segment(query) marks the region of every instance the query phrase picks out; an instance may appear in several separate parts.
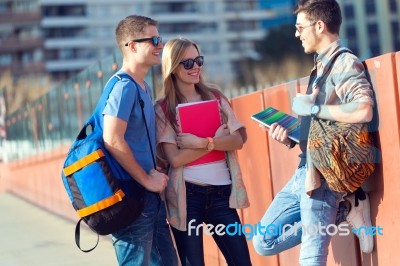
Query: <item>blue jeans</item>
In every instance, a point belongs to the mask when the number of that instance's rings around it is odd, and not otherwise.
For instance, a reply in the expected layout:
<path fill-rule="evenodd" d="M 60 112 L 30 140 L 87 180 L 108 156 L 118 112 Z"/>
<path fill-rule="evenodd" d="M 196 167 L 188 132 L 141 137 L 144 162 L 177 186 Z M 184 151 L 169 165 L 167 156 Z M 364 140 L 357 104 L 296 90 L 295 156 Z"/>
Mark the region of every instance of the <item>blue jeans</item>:
<path fill-rule="evenodd" d="M 146 192 L 145 203 L 145 208 L 141 215 L 135 222 L 125 228 L 118 231 L 112 235 L 112 239 L 119 265 L 129 266 L 146 265 L 160 265 L 171 266 L 178 265 L 178 262 L 175 248 L 174 248 L 170 232 L 166 219 L 165 203 L 160 198 L 159 194 L 150 192 Z"/>
<path fill-rule="evenodd" d="M 305 184 L 306 168 L 302 167 L 297 170 L 291 179 L 279 193 L 275 197 L 261 220 L 261 225 L 264 226 L 262 234 L 256 235 L 253 239 L 253 244 L 258 254 L 266 256 L 274 255 L 283 251 L 291 248 L 301 243 L 299 263 L 302 265 L 312 266 L 317 265 L 326 265 L 329 244 L 331 239 L 331 226 L 335 225 L 335 221 L 339 203 L 345 194 L 329 190 L 325 179 L 321 178 L 321 187 L 313 191 L 310 198 L 305 192 Z M 328 231 L 325 227 L 329 225 Z M 322 233 L 317 231 L 322 229 Z"/>
<path fill-rule="evenodd" d="M 217 234 L 215 226 L 220 225 L 236 224 L 241 224 L 239 217 L 235 209 L 229 208 L 229 198 L 231 190 L 231 185 L 215 186 L 200 186 L 186 182 L 187 204 L 187 221 L 190 226 L 187 231 L 182 231 L 172 228 L 179 255 L 183 266 L 188 265 L 195 266 L 204 264 L 203 235 L 203 222 L 209 225 L 213 225 L 215 227 L 209 231 L 213 233 L 213 238 L 219 248 L 224 256 L 228 265 L 238 265 L 242 266 L 251 265 L 249 252 L 246 240 L 244 235 L 240 235 Z M 196 230 L 197 226 L 201 226 L 196 235 Z"/>

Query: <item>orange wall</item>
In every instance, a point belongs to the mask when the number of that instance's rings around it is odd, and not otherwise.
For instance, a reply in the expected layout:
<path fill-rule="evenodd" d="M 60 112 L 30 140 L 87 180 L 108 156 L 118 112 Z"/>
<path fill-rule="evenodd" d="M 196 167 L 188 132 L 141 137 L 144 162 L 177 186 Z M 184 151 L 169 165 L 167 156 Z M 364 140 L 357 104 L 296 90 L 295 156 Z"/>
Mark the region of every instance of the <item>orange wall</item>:
<path fill-rule="evenodd" d="M 358 239 L 352 235 L 345 237 L 334 237 L 330 246 L 328 265 L 400 265 L 400 258 L 397 253 L 397 229 L 400 224 L 400 215 L 397 204 L 400 193 L 400 96 L 399 92 L 400 68 L 400 52 L 383 55 L 366 61 L 377 98 L 377 108 L 379 116 L 379 124 L 378 143 L 381 148 L 382 162 L 373 176 L 369 178 L 363 187 L 369 192 L 371 203 L 371 216 L 373 224 L 383 227 L 384 236 L 375 236 L 375 251 L 371 254 L 360 254 L 358 246 Z M 243 223 L 255 224 L 259 221 L 273 198 L 291 176 L 297 164 L 298 147 L 290 151 L 285 147 L 269 139 L 268 134 L 249 117 L 268 106 L 273 106 L 291 114 L 291 102 L 296 92 L 304 92 L 309 78 L 303 78 L 291 82 L 245 95 L 232 99 L 232 105 L 238 117 L 247 127 L 248 139 L 242 150 L 237 152 L 251 204 L 249 208 L 238 211 Z M 67 150 L 65 147 L 33 158 L 0 166 L 0 191 L 8 190 L 68 219 L 77 220 L 77 217 L 71 206 L 61 181 L 60 171 Z M 298 260 L 299 247 L 297 247 L 275 256 L 263 257 L 256 254 L 250 240 L 248 243 L 253 265 L 289 266 L 295 265 Z M 206 265 L 224 265 L 223 257 L 210 237 L 206 237 L 205 244 Z"/>

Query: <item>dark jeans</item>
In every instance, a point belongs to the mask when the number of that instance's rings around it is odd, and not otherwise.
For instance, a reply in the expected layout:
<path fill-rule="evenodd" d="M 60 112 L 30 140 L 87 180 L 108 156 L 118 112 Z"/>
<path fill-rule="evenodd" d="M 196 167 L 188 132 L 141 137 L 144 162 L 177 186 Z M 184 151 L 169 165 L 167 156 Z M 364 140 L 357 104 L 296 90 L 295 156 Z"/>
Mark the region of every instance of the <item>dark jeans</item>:
<path fill-rule="evenodd" d="M 203 235 L 203 225 L 199 231 L 197 226 L 203 223 L 215 226 L 210 231 L 213 235 L 214 240 L 224 256 L 228 265 L 238 265 L 242 266 L 251 265 L 249 252 L 245 236 L 241 234 L 230 235 L 226 234 L 222 235 L 216 233 L 216 226 L 220 224 L 225 226 L 236 223 L 241 224 L 239 217 L 235 209 L 229 208 L 229 198 L 231 190 L 231 185 L 217 186 L 200 186 L 186 182 L 187 204 L 187 215 L 188 231 L 182 231 L 172 228 L 179 255 L 183 266 L 188 265 L 195 266 L 204 264 Z"/>

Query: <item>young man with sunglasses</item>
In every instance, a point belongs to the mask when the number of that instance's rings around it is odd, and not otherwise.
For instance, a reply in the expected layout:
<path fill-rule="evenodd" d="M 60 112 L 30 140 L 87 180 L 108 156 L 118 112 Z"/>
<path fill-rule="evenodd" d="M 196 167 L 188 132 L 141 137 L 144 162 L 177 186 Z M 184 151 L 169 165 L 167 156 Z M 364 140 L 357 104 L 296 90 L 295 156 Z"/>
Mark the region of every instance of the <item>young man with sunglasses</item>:
<path fill-rule="evenodd" d="M 351 123 L 362 123 L 371 121 L 373 113 L 374 102 L 372 89 L 367 79 L 363 64 L 356 56 L 348 52 L 341 53 L 345 48 L 339 39 L 339 31 L 341 23 L 341 10 L 336 0 L 300 0 L 295 11 L 297 16 L 295 36 L 301 41 L 305 53 L 315 53 L 315 64 L 312 77 L 311 76 L 307 95 L 299 94 L 293 99 L 292 110 L 299 115 L 301 126 L 300 147 L 302 152 L 300 156 L 300 163 L 293 176 L 280 192 L 276 195 L 261 221 L 261 225 L 271 229 L 253 238 L 253 243 L 257 252 L 262 255 L 274 255 L 297 245 L 301 244 L 299 261 L 301 265 L 326 265 L 329 245 L 332 236 L 328 228 L 335 227 L 339 204 L 347 194 L 331 190 L 322 176 L 311 166 L 312 162 L 307 154 L 307 140 L 312 115 L 322 119 Z M 364 195 L 364 200 L 358 202 L 357 207 L 354 193 L 346 198 L 351 202 L 352 208 L 347 218 L 355 228 L 363 225 L 370 226 L 369 207 L 368 198 Z M 275 140 L 291 148 L 296 144 L 288 138 L 287 130 L 275 123 L 269 130 L 269 135 Z M 372 236 L 364 234 L 360 236 L 360 246 L 362 251 L 368 253 L 372 252 L 373 244 Z M 323 82 L 315 83 L 323 76 Z M 331 71 L 326 71 L 332 63 Z M 337 59 L 331 63 L 337 54 Z"/>
<path fill-rule="evenodd" d="M 112 239 L 119 265 L 133 266 L 138 265 L 178 265 L 177 257 L 166 219 L 165 204 L 159 195 L 165 188 L 169 177 L 154 169 L 155 139 L 155 116 L 152 99 L 152 92 L 150 86 L 143 80 L 151 67 L 160 63 L 160 53 L 163 47 L 157 28 L 157 21 L 143 16 L 131 15 L 120 21 L 115 31 L 117 43 L 122 53 L 123 58 L 122 67 L 116 74 L 120 79 L 115 85 L 109 96 L 106 106 L 103 112 L 104 118 L 104 129 L 103 136 L 106 148 L 127 172 L 146 189 L 145 196 L 145 206 L 141 216 L 129 226 L 112 234 Z"/>
<path fill-rule="evenodd" d="M 167 41 L 162 56 L 162 69 L 164 90 L 165 96 L 155 105 L 157 124 L 157 155 L 169 164 L 169 181 L 166 190 L 166 196 L 168 219 L 172 229 L 182 265 L 204 265 L 203 236 L 203 223 L 214 228 L 213 237 L 218 247 L 226 260 L 227 265 L 251 265 L 249 252 L 245 236 L 239 233 L 229 235 L 221 230 L 229 225 L 236 226 L 242 224 L 235 209 L 248 207 L 249 203 L 236 157 L 235 150 L 241 149 L 247 137 L 244 125 L 237 120 L 227 98 L 218 90 L 205 83 L 202 76 L 202 70 L 204 59 L 200 52 L 199 46 L 191 40 L 183 38 L 178 38 Z M 181 103 L 188 103 L 212 100 L 218 99 L 222 119 L 221 124 L 213 136 L 202 137 L 187 133 L 181 133 L 176 114 L 176 106 Z M 226 157 L 206 163 L 191 165 L 189 164 L 214 150 L 225 151 Z"/>

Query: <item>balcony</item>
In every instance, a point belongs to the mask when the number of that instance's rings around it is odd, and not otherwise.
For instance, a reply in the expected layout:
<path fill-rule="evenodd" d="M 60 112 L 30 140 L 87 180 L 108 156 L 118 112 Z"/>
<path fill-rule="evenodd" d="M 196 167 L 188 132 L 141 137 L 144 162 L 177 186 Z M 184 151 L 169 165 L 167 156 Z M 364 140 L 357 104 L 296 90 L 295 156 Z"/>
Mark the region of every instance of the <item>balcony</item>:
<path fill-rule="evenodd" d="M 11 65 L 5 66 L 0 66 L 0 72 L 2 72 L 6 70 L 10 70 L 13 76 L 18 78 L 18 77 L 26 75 L 35 74 L 44 74 L 46 73 L 45 66 L 43 62 L 39 62 L 33 63 L 23 64 L 19 62 L 20 63 L 12 63 Z"/>
<path fill-rule="evenodd" d="M 4 23 L 15 25 L 13 26 L 30 23 L 32 24 L 35 23 L 39 24 L 41 20 L 41 16 L 40 12 L 25 12 L 23 13 L 0 13 L 0 24 L 6 24 Z"/>
<path fill-rule="evenodd" d="M 43 41 L 40 37 L 22 38 L 24 39 L 17 37 L 11 37 L 4 39 L 0 40 L 0 52 L 5 53 L 11 53 L 19 51 L 33 50 L 37 48 L 42 48 L 43 46 Z"/>

